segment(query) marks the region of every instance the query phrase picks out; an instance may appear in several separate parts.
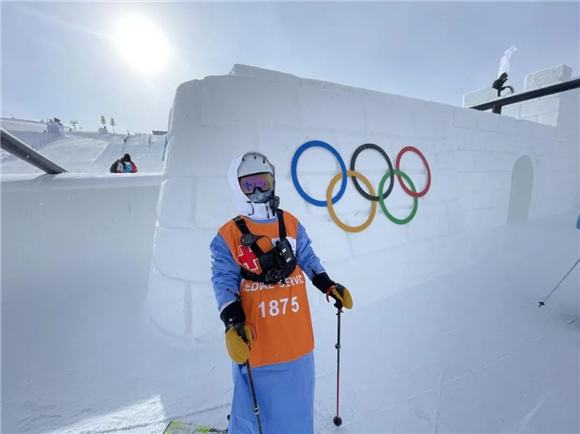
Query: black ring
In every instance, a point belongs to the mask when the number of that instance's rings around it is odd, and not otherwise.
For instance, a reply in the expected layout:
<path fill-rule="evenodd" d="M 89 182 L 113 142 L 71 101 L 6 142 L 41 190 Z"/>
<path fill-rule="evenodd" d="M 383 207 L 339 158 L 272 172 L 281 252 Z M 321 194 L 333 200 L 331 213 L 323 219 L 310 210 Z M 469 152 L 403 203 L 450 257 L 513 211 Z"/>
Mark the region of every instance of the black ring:
<path fill-rule="evenodd" d="M 368 143 L 360 146 L 356 149 L 351 158 L 350 166 L 350 170 L 356 171 L 355 166 L 356 159 L 361 152 L 366 149 L 373 149 L 379 152 L 385 159 L 389 167 L 389 171 L 393 174 L 394 169 L 391 161 L 388 155 L 382 148 L 375 144 Z M 353 176 L 352 179 L 356 189 L 364 197 L 372 201 L 379 201 L 379 196 L 373 196 L 364 191 L 360 185 L 357 178 Z M 394 178 L 392 175 L 391 177 L 389 186 L 387 190 L 383 195 L 383 199 L 386 199 L 391 193 L 393 189 L 394 185 Z"/>

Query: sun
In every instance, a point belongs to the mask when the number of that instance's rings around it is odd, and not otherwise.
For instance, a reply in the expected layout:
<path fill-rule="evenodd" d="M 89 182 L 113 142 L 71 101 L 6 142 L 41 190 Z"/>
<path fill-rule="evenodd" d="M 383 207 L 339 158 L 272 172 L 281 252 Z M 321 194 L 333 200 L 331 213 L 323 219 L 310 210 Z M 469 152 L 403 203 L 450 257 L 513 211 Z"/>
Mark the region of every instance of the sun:
<path fill-rule="evenodd" d="M 152 23 L 140 17 L 133 17 L 121 22 L 114 37 L 114 40 L 121 55 L 131 66 L 141 73 L 147 75 L 155 73 L 160 71 L 166 67 L 169 59 L 170 49 L 165 37 L 159 28 Z"/>

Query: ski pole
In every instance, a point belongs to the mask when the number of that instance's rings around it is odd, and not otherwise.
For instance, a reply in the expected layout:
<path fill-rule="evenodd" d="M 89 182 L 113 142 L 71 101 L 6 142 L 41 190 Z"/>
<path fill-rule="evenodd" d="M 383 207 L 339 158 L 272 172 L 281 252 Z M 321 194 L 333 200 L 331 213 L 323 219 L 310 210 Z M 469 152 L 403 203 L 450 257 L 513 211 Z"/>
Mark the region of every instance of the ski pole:
<path fill-rule="evenodd" d="M 253 404 L 253 411 L 256 416 L 258 429 L 258 434 L 262 434 L 261 420 L 259 414 L 259 406 L 257 402 L 252 374 L 249 361 L 248 359 L 245 364 L 246 368 L 247 368 L 248 376 Z"/>
<path fill-rule="evenodd" d="M 336 409 L 336 415 L 333 420 L 333 423 L 338 427 L 342 425 L 342 420 L 339 415 L 339 403 L 340 381 L 340 353 L 341 343 L 340 345 L 341 337 L 341 315 L 342 311 L 340 306 L 337 309 L 337 342 L 335 346 L 337 353 L 337 386 Z"/>
<path fill-rule="evenodd" d="M 563 282 L 573 270 L 580 262 L 580 257 L 568 272 L 561 280 L 556 286 L 543 300 L 539 302 L 539 307 L 543 306 L 547 300 L 556 290 Z"/>

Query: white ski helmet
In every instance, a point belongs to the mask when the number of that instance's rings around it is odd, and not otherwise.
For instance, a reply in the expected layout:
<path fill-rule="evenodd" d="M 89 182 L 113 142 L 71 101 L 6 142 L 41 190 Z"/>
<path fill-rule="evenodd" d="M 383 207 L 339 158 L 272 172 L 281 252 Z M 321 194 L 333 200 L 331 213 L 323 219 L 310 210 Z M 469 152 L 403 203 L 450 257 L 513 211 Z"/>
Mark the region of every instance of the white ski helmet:
<path fill-rule="evenodd" d="M 250 152 L 245 154 L 240 162 L 237 173 L 239 181 L 243 177 L 263 173 L 269 173 L 272 181 L 272 185 L 270 189 L 265 191 L 256 190 L 253 194 L 245 194 L 252 203 L 266 203 L 274 196 L 275 182 L 275 168 L 268 160 L 266 156 L 257 152 Z"/>
<path fill-rule="evenodd" d="M 275 168 L 268 160 L 266 156 L 260 153 L 256 152 L 248 152 L 243 156 L 238 169 L 237 174 L 238 178 L 249 175 L 259 173 L 270 173 L 274 178 L 275 174 Z"/>

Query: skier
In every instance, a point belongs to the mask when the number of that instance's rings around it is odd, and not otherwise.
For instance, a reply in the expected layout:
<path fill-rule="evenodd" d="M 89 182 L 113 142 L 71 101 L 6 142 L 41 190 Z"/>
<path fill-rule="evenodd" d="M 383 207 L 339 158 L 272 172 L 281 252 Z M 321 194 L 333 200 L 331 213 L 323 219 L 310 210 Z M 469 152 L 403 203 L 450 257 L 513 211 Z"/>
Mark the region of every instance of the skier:
<path fill-rule="evenodd" d="M 123 157 L 117 160 L 111 165 L 110 170 L 111 173 L 136 173 L 138 170 L 136 165 L 131 159 L 131 154 L 125 153 Z"/>
<path fill-rule="evenodd" d="M 313 250 L 307 233 L 296 217 L 278 208 L 279 199 L 275 194 L 275 168 L 262 153 L 248 152 L 232 160 L 228 176 L 230 185 L 241 214 L 223 225 L 210 245 L 212 268 L 212 282 L 221 318 L 225 325 L 225 339 L 227 350 L 233 361 L 234 392 L 228 434 L 258 433 L 246 364 L 249 359 L 264 434 L 283 433 L 313 433 L 314 365 L 314 341 L 304 273 L 321 292 L 333 298 L 337 308 L 352 308 L 353 302 L 348 289 L 330 279 Z"/>

